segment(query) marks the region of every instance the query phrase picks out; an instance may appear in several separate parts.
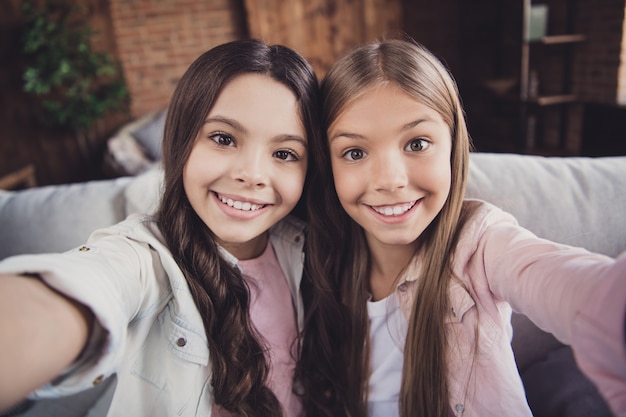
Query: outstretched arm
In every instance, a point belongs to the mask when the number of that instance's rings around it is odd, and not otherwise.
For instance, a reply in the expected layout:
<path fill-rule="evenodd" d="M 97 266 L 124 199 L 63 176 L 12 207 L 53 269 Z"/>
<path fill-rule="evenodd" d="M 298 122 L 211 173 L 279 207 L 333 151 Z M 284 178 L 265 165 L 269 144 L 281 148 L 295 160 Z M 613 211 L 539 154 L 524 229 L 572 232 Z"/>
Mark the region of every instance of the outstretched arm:
<path fill-rule="evenodd" d="M 76 360 L 86 343 L 94 320 L 93 315 L 89 309 L 52 289 L 36 277 L 0 274 L 0 412 L 8 409 L 16 404 L 32 391 L 50 381 Z"/>

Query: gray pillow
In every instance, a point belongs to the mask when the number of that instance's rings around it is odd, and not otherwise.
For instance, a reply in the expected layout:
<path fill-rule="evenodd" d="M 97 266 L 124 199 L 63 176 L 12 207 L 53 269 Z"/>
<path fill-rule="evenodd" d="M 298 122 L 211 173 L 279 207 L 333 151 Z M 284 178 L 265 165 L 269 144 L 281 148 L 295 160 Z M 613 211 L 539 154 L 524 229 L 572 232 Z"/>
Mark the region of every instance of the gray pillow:
<path fill-rule="evenodd" d="M 144 124 L 136 130 L 130 133 L 144 149 L 149 157 L 153 161 L 160 161 L 162 158 L 162 144 L 164 127 L 166 116 L 166 110 L 163 110 L 156 113 Z"/>

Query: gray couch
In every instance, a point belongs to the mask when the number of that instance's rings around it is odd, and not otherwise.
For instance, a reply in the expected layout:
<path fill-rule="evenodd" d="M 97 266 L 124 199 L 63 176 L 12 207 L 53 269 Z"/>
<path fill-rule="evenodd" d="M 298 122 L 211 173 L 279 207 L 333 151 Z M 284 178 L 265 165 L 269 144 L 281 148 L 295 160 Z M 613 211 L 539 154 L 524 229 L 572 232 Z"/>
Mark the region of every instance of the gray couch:
<path fill-rule="evenodd" d="M 468 195 L 490 201 L 515 215 L 521 224 L 540 236 L 614 256 L 626 250 L 626 157 L 584 158 L 549 158 L 508 154 L 475 153 L 471 157 L 471 165 Z M 154 210 L 158 200 L 161 174 L 157 166 L 138 176 L 85 183 L 43 187 L 15 192 L 0 192 L 0 259 L 14 254 L 65 250 L 83 243 L 93 229 L 118 222 L 131 212 Z M 537 328 L 523 316 L 515 314 L 513 318 L 514 336 L 512 343 L 531 407 L 536 417 L 573 416 L 598 417 L 612 415 L 593 386 L 577 369 L 570 349 Z M 45 400 L 32 404 L 25 404 L 12 415 L 28 416 L 99 417 L 105 415 L 115 383 L 113 379 L 90 391 L 59 400 Z"/>

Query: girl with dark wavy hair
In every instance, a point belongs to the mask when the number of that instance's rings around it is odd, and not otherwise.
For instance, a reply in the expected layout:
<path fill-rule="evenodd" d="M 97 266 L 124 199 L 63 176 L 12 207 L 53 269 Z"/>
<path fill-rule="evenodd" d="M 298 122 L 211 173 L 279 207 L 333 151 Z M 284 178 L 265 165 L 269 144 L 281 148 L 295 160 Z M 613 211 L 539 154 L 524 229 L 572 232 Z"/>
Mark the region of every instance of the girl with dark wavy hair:
<path fill-rule="evenodd" d="M 337 290 L 344 309 L 344 323 L 311 302 L 298 374 L 320 375 L 321 381 L 338 381 L 334 391 L 330 382 L 318 390 L 309 390 L 321 413 L 330 408 L 352 417 L 531 416 L 511 347 L 511 308 L 519 311 L 572 346 L 581 369 L 594 381 L 618 415 L 626 414 L 626 346 L 624 334 L 624 313 L 626 309 L 626 256 L 615 259 L 543 240 L 520 227 L 512 216 L 485 202 L 464 199 L 469 159 L 470 141 L 457 88 L 446 68 L 430 52 L 413 41 L 392 39 L 359 47 L 335 63 L 322 81 L 323 117 L 328 140 L 310 149 L 316 169 L 311 174 L 308 227 L 306 272 L 312 285 Z M 317 355 L 316 342 L 337 333 L 336 355 Z"/>
<path fill-rule="evenodd" d="M 290 214 L 300 200 L 309 163 L 309 142 L 319 142 L 319 85 L 311 66 L 293 50 L 252 40 L 241 40 L 217 46 L 200 56 L 182 76 L 168 106 L 163 145 L 164 178 L 162 199 L 155 216 L 133 215 L 120 224 L 95 232 L 84 246 L 63 254 L 27 255 L 0 262 L 0 303 L 11 315 L 0 318 L 0 409 L 6 409 L 35 389 L 33 397 L 60 396 L 83 390 L 116 373 L 117 385 L 109 411 L 110 416 L 301 416 L 302 403 L 293 390 L 293 377 L 298 348 L 297 337 L 303 319 L 300 292 L 304 238 L 303 221 Z"/>

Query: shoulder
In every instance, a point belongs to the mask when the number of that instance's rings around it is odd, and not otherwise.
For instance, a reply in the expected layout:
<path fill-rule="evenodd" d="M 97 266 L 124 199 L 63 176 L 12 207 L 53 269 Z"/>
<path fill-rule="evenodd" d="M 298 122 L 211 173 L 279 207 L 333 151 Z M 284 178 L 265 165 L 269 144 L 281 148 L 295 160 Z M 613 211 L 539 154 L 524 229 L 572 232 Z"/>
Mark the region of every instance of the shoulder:
<path fill-rule="evenodd" d="M 160 246 L 164 241 L 155 217 L 150 215 L 131 214 L 124 220 L 114 225 L 94 231 L 89 239 L 89 242 L 111 236 L 117 236 L 127 238 L 139 242 L 151 244 L 158 242 Z"/>
<path fill-rule="evenodd" d="M 466 199 L 463 204 L 462 212 L 464 218 L 463 231 L 463 235 L 480 235 L 486 231 L 490 227 L 500 224 L 518 225 L 518 222 L 513 215 L 499 208 L 492 204 L 482 200 L 474 199 Z"/>
<path fill-rule="evenodd" d="M 463 222 L 461 231 L 455 252 L 455 257 L 458 261 L 463 262 L 467 261 L 483 246 L 490 240 L 489 236 L 501 229 L 505 229 L 509 231 L 521 229 L 515 217 L 490 203 L 481 200 L 473 199 L 466 199 L 463 204 L 462 212 Z"/>
<path fill-rule="evenodd" d="M 274 225 L 270 230 L 270 234 L 275 238 L 288 241 L 295 245 L 300 245 L 303 243 L 306 224 L 303 220 L 291 215 L 289 215 Z"/>

